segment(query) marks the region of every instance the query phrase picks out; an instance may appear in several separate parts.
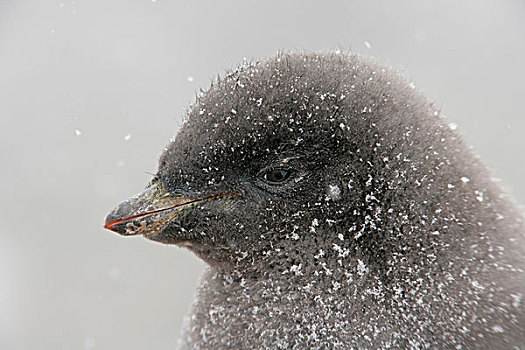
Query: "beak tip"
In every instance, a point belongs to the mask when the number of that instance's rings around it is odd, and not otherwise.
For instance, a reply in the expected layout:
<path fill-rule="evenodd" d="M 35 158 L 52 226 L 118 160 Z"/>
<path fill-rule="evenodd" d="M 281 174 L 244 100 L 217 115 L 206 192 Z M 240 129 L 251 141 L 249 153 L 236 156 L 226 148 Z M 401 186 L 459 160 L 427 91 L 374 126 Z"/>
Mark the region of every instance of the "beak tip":
<path fill-rule="evenodd" d="M 114 209 L 106 216 L 105 221 L 103 227 L 108 230 L 121 234 L 122 234 L 121 230 L 117 229 L 122 227 L 122 225 L 118 225 L 121 220 L 119 220 L 119 218 L 116 214 L 118 210 L 118 207 Z"/>
<path fill-rule="evenodd" d="M 103 229 L 104 228 L 111 231 L 116 232 L 114 226 L 110 223 L 106 223 L 103 225 Z"/>

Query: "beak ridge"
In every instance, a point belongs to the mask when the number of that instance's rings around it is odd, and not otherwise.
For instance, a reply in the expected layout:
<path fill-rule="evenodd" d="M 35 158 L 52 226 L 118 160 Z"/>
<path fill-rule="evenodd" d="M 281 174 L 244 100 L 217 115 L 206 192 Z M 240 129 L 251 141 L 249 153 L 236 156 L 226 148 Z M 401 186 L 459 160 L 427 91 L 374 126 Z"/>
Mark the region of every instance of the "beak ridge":
<path fill-rule="evenodd" d="M 164 187 L 157 183 L 149 187 L 143 192 L 117 205 L 106 217 L 104 227 L 122 235 L 135 235 L 139 234 L 148 235 L 156 233 L 160 231 L 179 213 L 183 210 L 184 205 L 197 200 L 181 195 L 172 195 L 166 191 Z"/>

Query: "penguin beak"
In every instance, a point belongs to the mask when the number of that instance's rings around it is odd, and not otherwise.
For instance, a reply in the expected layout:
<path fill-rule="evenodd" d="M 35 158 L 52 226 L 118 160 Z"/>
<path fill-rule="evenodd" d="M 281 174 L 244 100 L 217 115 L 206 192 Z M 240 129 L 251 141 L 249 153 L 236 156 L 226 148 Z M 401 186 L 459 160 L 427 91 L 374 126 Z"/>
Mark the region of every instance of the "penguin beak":
<path fill-rule="evenodd" d="M 145 191 L 121 203 L 112 210 L 106 218 L 104 227 L 120 234 L 128 236 L 141 234 L 147 236 L 160 231 L 183 210 L 185 206 L 198 200 L 182 195 L 171 195 L 161 184 L 157 183 L 147 188 Z"/>
<path fill-rule="evenodd" d="M 241 197 L 235 193 L 224 193 L 202 197 L 193 198 L 185 195 L 171 193 L 159 182 L 153 184 L 143 192 L 121 203 L 112 210 L 106 218 L 104 227 L 110 230 L 126 236 L 136 235 L 140 234 L 147 237 L 160 232 L 185 209 L 190 207 L 199 202 L 227 197 Z"/>

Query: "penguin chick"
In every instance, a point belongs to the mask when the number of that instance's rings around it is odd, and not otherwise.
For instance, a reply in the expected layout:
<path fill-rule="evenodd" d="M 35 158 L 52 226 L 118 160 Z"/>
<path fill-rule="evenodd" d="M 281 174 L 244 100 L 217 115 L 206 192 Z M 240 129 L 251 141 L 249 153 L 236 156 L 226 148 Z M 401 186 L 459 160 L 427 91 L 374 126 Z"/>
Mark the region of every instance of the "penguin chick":
<path fill-rule="evenodd" d="M 492 182 L 488 171 L 440 116 L 435 107 L 398 74 L 371 59 L 352 54 L 334 53 L 289 53 L 255 63 L 246 63 L 215 83 L 191 107 L 183 127 L 161 155 L 158 172 L 145 192 L 119 205 L 106 217 L 106 227 L 123 235 L 141 234 L 150 240 L 187 247 L 209 265 L 181 338 L 182 349 L 407 349 L 440 348 L 525 349 L 525 308 L 522 298 L 525 291 L 525 246 L 523 218 L 511 200 Z"/>

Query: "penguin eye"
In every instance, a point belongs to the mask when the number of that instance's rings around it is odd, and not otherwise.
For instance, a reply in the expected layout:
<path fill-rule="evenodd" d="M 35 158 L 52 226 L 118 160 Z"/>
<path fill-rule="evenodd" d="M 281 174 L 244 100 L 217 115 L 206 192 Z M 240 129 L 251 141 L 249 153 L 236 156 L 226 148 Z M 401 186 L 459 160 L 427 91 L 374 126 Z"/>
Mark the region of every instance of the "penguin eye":
<path fill-rule="evenodd" d="M 269 169 L 262 173 L 262 178 L 265 183 L 272 185 L 277 185 L 281 184 L 285 182 L 289 179 L 291 175 L 291 171 L 287 169 L 283 168 L 271 168 L 273 169 Z"/>

